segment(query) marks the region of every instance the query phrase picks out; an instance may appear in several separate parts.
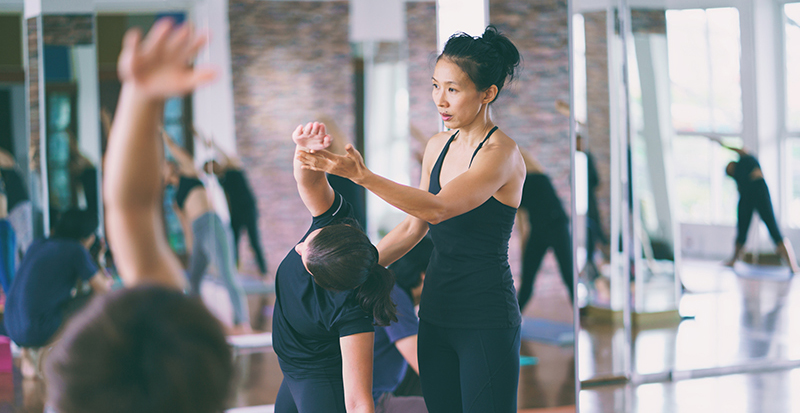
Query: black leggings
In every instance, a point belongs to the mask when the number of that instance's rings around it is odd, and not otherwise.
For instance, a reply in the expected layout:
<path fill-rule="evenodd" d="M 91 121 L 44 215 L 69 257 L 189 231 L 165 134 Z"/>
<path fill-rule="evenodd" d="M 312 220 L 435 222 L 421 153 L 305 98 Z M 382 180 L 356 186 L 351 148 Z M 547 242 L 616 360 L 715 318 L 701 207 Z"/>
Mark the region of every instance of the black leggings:
<path fill-rule="evenodd" d="M 522 277 L 518 297 L 520 310 L 522 310 L 532 295 L 537 274 L 547 250 L 552 247 L 557 260 L 562 280 L 567 288 L 570 300 L 573 300 L 573 266 L 571 242 L 568 222 L 558 223 L 539 229 L 532 229 L 527 241 L 522 262 Z"/>
<path fill-rule="evenodd" d="M 234 254 L 237 266 L 239 265 L 239 240 L 243 229 L 247 231 L 249 242 L 255 256 L 261 276 L 267 273 L 266 262 L 260 240 L 260 236 L 257 223 L 258 219 L 257 213 L 253 212 L 248 212 L 244 213 L 231 211 L 231 225 L 233 233 Z"/>
<path fill-rule="evenodd" d="M 750 183 L 749 188 L 745 193 L 740 193 L 740 197 L 737 214 L 737 231 L 736 244 L 742 245 L 746 242 L 747 236 L 754 211 L 757 211 L 759 215 L 766 225 L 773 241 L 778 244 L 783 242 L 783 237 L 778 227 L 771 202 L 770 193 L 765 181 L 763 179 L 759 179 Z"/>
<path fill-rule="evenodd" d="M 457 412 L 484 413 L 516 413 L 519 375 L 520 327 L 491 329 L 475 329 L 439 327 L 421 320 L 419 325 L 418 340 L 418 355 L 422 390 L 429 413 L 453 413 Z"/>
<path fill-rule="evenodd" d="M 298 375 L 285 372 L 275 403 L 275 413 L 346 413 L 343 383 L 341 367 L 337 369 L 320 369 L 313 372 L 306 372 Z"/>

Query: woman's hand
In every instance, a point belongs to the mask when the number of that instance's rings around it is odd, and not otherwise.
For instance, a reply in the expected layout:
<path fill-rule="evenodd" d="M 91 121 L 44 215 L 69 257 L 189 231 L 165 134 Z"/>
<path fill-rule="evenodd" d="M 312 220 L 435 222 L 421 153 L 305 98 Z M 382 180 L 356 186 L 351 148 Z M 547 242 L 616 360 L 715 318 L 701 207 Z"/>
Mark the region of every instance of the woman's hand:
<path fill-rule="evenodd" d="M 321 171 L 347 178 L 357 184 L 361 184 L 361 182 L 370 172 L 367 168 L 361 155 L 351 144 L 345 146 L 346 155 L 343 156 L 334 154 L 327 151 L 298 151 L 296 154 L 297 159 L 300 163 L 302 168 L 314 171 Z"/>
<path fill-rule="evenodd" d="M 305 126 L 299 125 L 292 134 L 292 138 L 296 145 L 311 151 L 322 150 L 326 149 L 331 145 L 332 139 L 331 135 L 327 134 L 325 123 L 315 122 L 308 122 Z"/>
<path fill-rule="evenodd" d="M 208 68 L 193 68 L 190 63 L 208 40 L 208 35 L 195 33 L 191 24 L 187 23 L 176 28 L 171 19 L 159 19 L 144 39 L 139 29 L 131 29 L 125 35 L 118 65 L 118 74 L 122 83 L 133 85 L 148 98 L 159 99 L 185 94 L 215 77 L 215 70 Z"/>

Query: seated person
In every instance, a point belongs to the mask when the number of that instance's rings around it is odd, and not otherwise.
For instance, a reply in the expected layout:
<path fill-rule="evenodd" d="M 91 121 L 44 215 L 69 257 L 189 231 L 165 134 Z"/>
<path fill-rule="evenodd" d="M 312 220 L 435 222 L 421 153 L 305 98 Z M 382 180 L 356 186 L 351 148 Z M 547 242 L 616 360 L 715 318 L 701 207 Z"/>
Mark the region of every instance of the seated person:
<path fill-rule="evenodd" d="M 396 305 L 398 321 L 384 327 L 375 327 L 374 363 L 373 376 L 373 393 L 376 413 L 403 412 L 414 413 L 427 411 L 423 398 L 418 396 L 397 397 L 394 393 L 400 384 L 409 366 L 418 374 L 417 345 L 418 320 L 414 306 L 419 304 L 425 273 L 433 248 L 433 244 L 429 237 L 425 237 L 408 253 L 389 267 L 395 274 L 396 283 L 391 293 L 391 298 Z"/>
<path fill-rule="evenodd" d="M 94 293 L 105 293 L 110 287 L 109 278 L 99 269 L 88 249 L 95 241 L 94 232 L 98 223 L 88 211 L 70 210 L 63 214 L 54 227 L 51 237 L 34 242 L 23 257 L 8 293 L 5 310 L 5 327 L 11 339 L 23 349 L 21 369 L 24 377 L 33 377 L 39 374 L 40 348 L 50 345 L 56 338 L 65 320 L 84 304 L 88 297 L 80 294 L 72 295 L 81 282 L 88 282 Z"/>

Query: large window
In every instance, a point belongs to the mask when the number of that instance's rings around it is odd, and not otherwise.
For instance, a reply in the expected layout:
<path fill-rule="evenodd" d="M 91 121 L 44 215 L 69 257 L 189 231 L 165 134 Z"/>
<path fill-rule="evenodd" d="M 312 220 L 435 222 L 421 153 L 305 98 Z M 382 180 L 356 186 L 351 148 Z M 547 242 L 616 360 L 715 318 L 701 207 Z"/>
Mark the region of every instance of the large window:
<path fill-rule="evenodd" d="M 785 116 L 787 169 L 787 187 L 789 194 L 788 217 L 790 226 L 800 227 L 800 48 L 800 3 L 790 3 L 784 5 L 784 32 L 785 46 L 784 50 L 786 77 L 786 97 Z"/>
<path fill-rule="evenodd" d="M 672 123 L 675 132 L 674 151 L 676 174 L 676 190 L 679 201 L 678 217 L 681 222 L 712 224 L 733 224 L 735 219 L 736 188 L 734 182 L 724 176 L 725 163 L 736 159 L 735 154 L 708 140 L 705 135 L 719 136 L 732 145 L 741 145 L 742 119 L 739 13 L 735 8 L 671 10 L 666 11 Z"/>

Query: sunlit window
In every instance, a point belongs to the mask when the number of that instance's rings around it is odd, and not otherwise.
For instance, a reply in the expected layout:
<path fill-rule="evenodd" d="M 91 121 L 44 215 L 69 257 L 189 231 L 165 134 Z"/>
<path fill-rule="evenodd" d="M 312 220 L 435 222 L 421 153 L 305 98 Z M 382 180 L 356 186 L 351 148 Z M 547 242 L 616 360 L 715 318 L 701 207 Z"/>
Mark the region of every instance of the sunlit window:
<path fill-rule="evenodd" d="M 791 3 L 784 6 L 785 16 L 785 43 L 786 75 L 787 85 L 786 89 L 787 95 L 787 111 L 786 116 L 787 130 L 800 133 L 800 48 L 797 47 L 800 45 L 800 3 Z"/>
<path fill-rule="evenodd" d="M 787 176 L 786 185 L 789 195 L 789 204 L 787 209 L 789 225 L 793 227 L 800 227 L 800 51 L 798 47 L 800 43 L 800 3 L 789 3 L 784 6 L 785 63 L 786 75 L 786 105 L 785 109 L 787 137 L 786 142 L 786 168 Z"/>
<path fill-rule="evenodd" d="M 736 205 L 738 198 L 734 181 L 725 175 L 724 168 L 727 163 L 739 159 L 736 154 L 707 139 L 704 135 L 709 134 L 723 138 L 730 146 L 741 146 L 742 118 L 739 13 L 734 7 L 709 9 L 668 10 L 666 14 L 669 68 L 671 87 L 671 114 L 675 137 L 673 142 L 676 176 L 676 189 L 678 200 L 678 217 L 681 222 L 729 225 L 735 223 Z"/>

